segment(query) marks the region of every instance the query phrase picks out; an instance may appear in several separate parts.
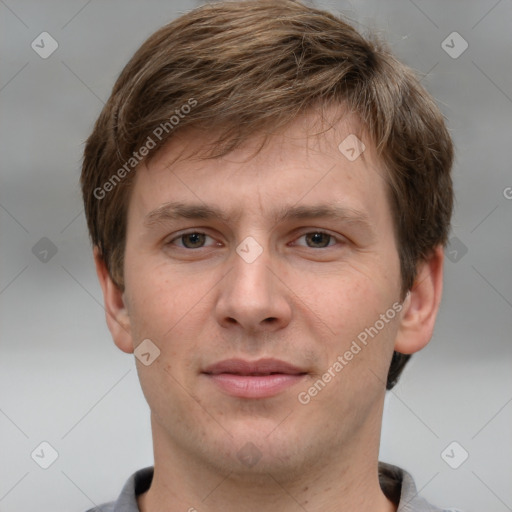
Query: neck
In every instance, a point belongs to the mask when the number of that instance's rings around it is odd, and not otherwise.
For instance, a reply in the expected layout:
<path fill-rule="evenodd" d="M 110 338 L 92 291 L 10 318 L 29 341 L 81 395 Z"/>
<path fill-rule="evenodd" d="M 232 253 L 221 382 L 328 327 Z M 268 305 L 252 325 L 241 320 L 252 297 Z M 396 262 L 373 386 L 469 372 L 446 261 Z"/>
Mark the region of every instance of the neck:
<path fill-rule="evenodd" d="M 210 465 L 209 461 L 196 459 L 171 442 L 159 424 L 152 418 L 155 458 L 154 477 L 149 491 L 138 497 L 140 512 L 155 512 L 163 510 L 171 512 L 226 512 L 244 510 L 257 512 L 278 510 L 285 512 L 304 510 L 310 512 L 349 511 L 396 512 L 397 508 L 382 492 L 378 478 L 378 453 L 380 437 L 381 417 L 377 414 L 374 421 L 367 421 L 350 442 L 338 449 L 331 449 L 310 461 L 306 461 L 294 472 L 280 469 L 256 472 L 251 470 L 241 474 L 224 467 Z"/>

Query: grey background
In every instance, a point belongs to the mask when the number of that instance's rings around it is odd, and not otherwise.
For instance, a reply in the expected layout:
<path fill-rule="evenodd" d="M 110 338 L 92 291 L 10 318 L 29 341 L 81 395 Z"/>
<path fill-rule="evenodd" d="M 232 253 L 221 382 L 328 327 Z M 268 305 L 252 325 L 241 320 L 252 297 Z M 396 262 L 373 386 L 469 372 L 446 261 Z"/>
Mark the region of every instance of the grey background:
<path fill-rule="evenodd" d="M 1 114 L 0 259 L 0 512 L 67 510 L 80 511 L 117 496 L 126 478 L 135 470 L 153 463 L 148 410 L 138 383 L 133 358 L 116 350 L 105 324 L 100 289 L 95 276 L 78 186 L 82 146 L 121 68 L 136 49 L 155 29 L 198 3 L 184 1 L 100 0 L 0 0 L 0 110 Z M 512 509 L 512 410 L 511 333 L 512 323 L 512 229 L 511 117 L 512 113 L 512 1 L 410 0 L 344 2 L 335 0 L 315 3 L 336 12 L 343 11 L 363 30 L 376 29 L 387 38 L 398 57 L 426 76 L 423 81 L 443 109 L 458 151 L 454 172 L 457 199 L 450 259 L 446 261 L 444 300 L 432 343 L 412 360 L 399 386 L 387 395 L 380 458 L 404 467 L 414 475 L 420 494 L 438 505 L 471 511 L 502 512 Z M 42 59 L 30 46 L 42 31 L 48 31 L 60 46 L 48 59 Z M 30 456 L 43 440 L 51 444 L 60 456 L 48 469 L 42 469 Z M 440 454 L 454 440 L 470 454 L 458 470 L 449 467 Z M 459 58 L 452 58 L 440 44 L 455 30 L 470 44 Z"/>

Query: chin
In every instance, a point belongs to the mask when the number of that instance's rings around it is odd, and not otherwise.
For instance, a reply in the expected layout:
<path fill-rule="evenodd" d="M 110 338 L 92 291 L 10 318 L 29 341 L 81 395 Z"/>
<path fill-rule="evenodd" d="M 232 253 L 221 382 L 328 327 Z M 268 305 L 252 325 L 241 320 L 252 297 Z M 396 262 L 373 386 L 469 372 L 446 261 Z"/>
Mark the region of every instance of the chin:
<path fill-rule="evenodd" d="M 209 463 L 226 473 L 232 473 L 232 478 L 249 479 L 253 481 L 255 477 L 261 477 L 268 485 L 268 477 L 269 473 L 277 478 L 279 474 L 290 476 L 290 472 L 296 472 L 298 467 L 302 467 L 305 455 L 297 450 L 304 450 L 304 445 L 297 440 L 288 430 L 278 435 L 267 427 L 269 422 L 265 422 L 265 428 L 261 428 L 260 422 L 253 422 L 250 429 L 246 426 L 241 432 L 228 431 L 232 432 L 232 437 L 227 436 L 219 442 L 220 446 L 213 442 L 214 447 L 203 455 L 210 459 Z M 224 458 L 219 454 L 225 454 Z M 272 427 L 275 429 L 275 422 Z"/>

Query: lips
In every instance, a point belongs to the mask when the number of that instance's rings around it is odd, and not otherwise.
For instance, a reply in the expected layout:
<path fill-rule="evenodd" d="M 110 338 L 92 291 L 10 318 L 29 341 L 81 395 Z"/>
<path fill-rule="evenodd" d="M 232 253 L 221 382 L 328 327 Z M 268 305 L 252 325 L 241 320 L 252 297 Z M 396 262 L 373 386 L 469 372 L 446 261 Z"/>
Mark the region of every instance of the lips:
<path fill-rule="evenodd" d="M 275 374 L 297 375 L 306 373 L 306 372 L 286 362 L 275 359 L 261 359 L 257 361 L 251 362 L 240 359 L 230 359 L 208 366 L 203 373 L 214 375 L 221 374 L 229 374 L 245 376 L 259 376 Z"/>
<path fill-rule="evenodd" d="M 283 361 L 275 359 L 262 359 L 252 362 L 239 359 L 229 359 L 210 365 L 202 373 L 223 392 L 234 397 L 251 399 L 258 398 L 268 398 L 276 395 L 303 379 L 307 372 L 295 366 Z"/>

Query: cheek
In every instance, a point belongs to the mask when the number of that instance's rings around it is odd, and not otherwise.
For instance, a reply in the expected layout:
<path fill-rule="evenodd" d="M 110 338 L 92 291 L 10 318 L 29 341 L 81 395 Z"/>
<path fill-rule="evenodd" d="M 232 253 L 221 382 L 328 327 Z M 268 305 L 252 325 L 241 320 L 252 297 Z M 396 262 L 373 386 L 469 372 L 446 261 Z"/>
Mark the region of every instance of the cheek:
<path fill-rule="evenodd" d="M 315 396 L 314 400 L 318 406 L 330 408 L 336 414 L 344 415 L 349 410 L 354 412 L 361 411 L 373 400 L 381 396 L 386 380 L 398 326 L 399 315 L 396 310 L 399 304 L 390 292 L 384 293 L 369 280 L 358 280 L 357 286 L 351 286 L 345 279 L 343 288 L 338 286 L 321 295 L 318 303 L 325 313 L 321 318 L 329 325 L 328 336 L 322 337 L 321 342 L 317 344 L 317 350 L 322 349 L 322 363 L 319 369 L 321 373 L 314 376 L 305 392 L 311 391 Z M 320 338 L 318 329 L 316 329 L 316 338 Z"/>
<path fill-rule="evenodd" d="M 161 378 L 165 379 L 172 375 L 181 380 L 189 377 L 190 369 L 201 348 L 201 340 L 208 340 L 206 330 L 209 304 L 205 295 L 209 291 L 206 283 L 204 288 L 190 285 L 190 275 L 184 277 L 175 271 L 170 278 L 168 270 L 156 267 L 145 272 L 134 273 L 131 280 L 130 319 L 135 344 L 147 338 L 153 341 L 159 349 L 161 354 L 157 361 Z"/>
<path fill-rule="evenodd" d="M 347 272 L 341 277 L 326 279 L 322 286 L 309 295 L 313 310 L 323 322 L 315 322 L 316 318 L 310 314 L 313 323 L 312 327 L 319 338 L 319 331 L 325 332 L 322 343 L 317 346 L 323 349 L 323 362 L 327 371 L 338 359 L 339 355 L 342 359 L 343 370 L 336 373 L 345 376 L 337 381 L 341 386 L 341 381 L 350 382 L 358 382 L 362 379 L 375 378 L 369 371 L 370 369 L 381 379 L 385 378 L 398 326 L 398 314 L 393 307 L 399 305 L 395 287 L 390 287 L 386 279 L 363 275 L 360 271 Z"/>
<path fill-rule="evenodd" d="M 319 316 L 332 333 L 337 333 L 354 334 L 354 329 L 366 327 L 369 323 L 373 324 L 392 304 L 395 296 L 394 289 L 390 288 L 389 283 L 374 273 L 366 272 L 364 268 L 343 268 L 339 273 L 331 273 L 325 276 L 316 276 L 314 280 L 309 280 L 301 288 L 295 287 L 298 295 L 311 310 Z"/>
<path fill-rule="evenodd" d="M 127 260 L 125 273 L 126 288 L 129 292 L 129 311 L 132 327 L 142 335 L 149 337 L 153 336 L 159 338 L 174 326 L 179 318 L 183 317 L 191 307 L 190 303 L 197 295 L 193 288 L 187 285 L 186 278 L 175 271 L 171 278 L 168 270 L 162 265 L 151 265 L 151 257 L 140 254 Z"/>

